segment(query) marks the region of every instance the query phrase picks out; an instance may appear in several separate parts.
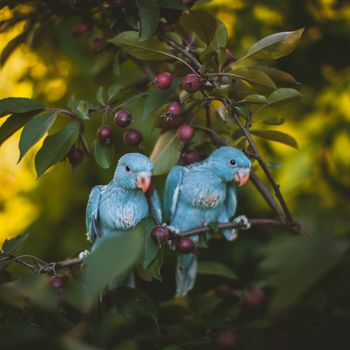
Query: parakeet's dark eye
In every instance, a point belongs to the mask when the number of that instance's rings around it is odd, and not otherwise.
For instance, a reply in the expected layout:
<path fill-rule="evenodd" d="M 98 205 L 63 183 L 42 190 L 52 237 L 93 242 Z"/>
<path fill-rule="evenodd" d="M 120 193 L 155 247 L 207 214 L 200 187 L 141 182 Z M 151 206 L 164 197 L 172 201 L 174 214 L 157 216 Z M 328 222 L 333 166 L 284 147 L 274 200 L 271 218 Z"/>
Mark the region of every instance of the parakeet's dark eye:
<path fill-rule="evenodd" d="M 235 160 L 230 160 L 230 164 L 231 166 L 235 166 L 237 164 Z"/>
<path fill-rule="evenodd" d="M 125 168 L 127 172 L 131 172 L 129 171 L 131 170 L 129 166 L 126 166 Z"/>

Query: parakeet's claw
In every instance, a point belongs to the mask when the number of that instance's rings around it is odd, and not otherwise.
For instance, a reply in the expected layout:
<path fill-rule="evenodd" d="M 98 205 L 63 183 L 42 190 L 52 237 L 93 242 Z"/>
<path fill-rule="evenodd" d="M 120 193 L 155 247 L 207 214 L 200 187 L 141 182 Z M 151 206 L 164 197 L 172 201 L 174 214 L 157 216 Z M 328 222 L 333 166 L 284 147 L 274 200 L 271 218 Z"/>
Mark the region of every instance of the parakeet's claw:
<path fill-rule="evenodd" d="M 91 253 L 87 250 L 83 251 L 79 253 L 79 257 L 82 261 L 83 260 Z"/>
<path fill-rule="evenodd" d="M 237 216 L 233 221 L 234 223 L 238 224 L 240 229 L 246 230 L 250 229 L 251 225 L 248 219 L 245 215 L 239 215 L 241 216 Z"/>

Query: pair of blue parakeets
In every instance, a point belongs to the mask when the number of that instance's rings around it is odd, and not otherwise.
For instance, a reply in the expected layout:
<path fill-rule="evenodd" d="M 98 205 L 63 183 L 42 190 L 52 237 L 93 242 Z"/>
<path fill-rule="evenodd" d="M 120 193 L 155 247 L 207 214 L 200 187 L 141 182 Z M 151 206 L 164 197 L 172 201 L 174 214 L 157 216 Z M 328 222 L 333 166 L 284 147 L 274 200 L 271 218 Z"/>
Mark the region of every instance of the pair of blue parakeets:
<path fill-rule="evenodd" d="M 145 193 L 150 188 L 153 165 L 149 158 L 139 153 L 129 153 L 120 158 L 112 181 L 104 186 L 97 186 L 92 189 L 87 206 L 86 219 L 88 238 L 92 244 L 92 251 L 97 247 L 100 241 L 113 235 L 132 230 L 143 219 L 151 215 L 158 225 L 165 221 L 170 229 L 176 233 L 215 223 L 229 223 L 236 211 L 237 199 L 236 191 L 237 187 L 246 183 L 249 177 L 251 162 L 240 150 L 230 147 L 220 147 L 209 156 L 206 160 L 186 166 L 175 166 L 168 174 L 164 196 L 163 211 L 158 193 L 155 189 L 146 197 Z M 176 296 L 185 295 L 193 287 L 197 272 L 197 258 L 195 254 L 179 254 L 176 275 Z M 128 273 L 116 282 L 114 286 L 134 286 L 133 273 Z M 228 229 L 223 232 L 226 239 L 231 240 L 236 239 L 236 229 Z M 245 216 L 239 216 L 233 220 L 239 223 L 245 228 L 249 228 L 249 223 Z M 192 241 L 197 242 L 199 236 L 191 236 Z"/>

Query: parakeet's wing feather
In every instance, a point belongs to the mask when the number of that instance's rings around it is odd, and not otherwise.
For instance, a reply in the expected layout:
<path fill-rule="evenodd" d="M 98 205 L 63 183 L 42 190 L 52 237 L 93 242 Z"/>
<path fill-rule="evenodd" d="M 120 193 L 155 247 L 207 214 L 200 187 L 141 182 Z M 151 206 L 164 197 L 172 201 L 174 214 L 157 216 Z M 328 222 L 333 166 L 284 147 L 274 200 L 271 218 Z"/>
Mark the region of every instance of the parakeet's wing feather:
<path fill-rule="evenodd" d="M 89 240 L 93 243 L 98 235 L 100 235 L 98 224 L 99 207 L 101 194 L 103 186 L 95 186 L 92 190 L 90 194 L 87 206 L 86 213 L 86 220 L 87 236 L 88 240 Z"/>
<path fill-rule="evenodd" d="M 179 195 L 180 187 L 182 182 L 183 174 L 183 167 L 179 166 L 175 166 L 169 173 L 166 182 L 164 196 L 164 218 L 166 222 L 169 222 L 171 218 L 174 214 L 176 210 Z"/>
<path fill-rule="evenodd" d="M 162 214 L 161 203 L 160 198 L 158 192 L 154 189 L 153 194 L 148 197 L 148 201 L 150 209 L 150 212 L 153 218 L 155 219 L 156 223 L 156 224 L 160 225 L 162 222 Z"/>
<path fill-rule="evenodd" d="M 234 184 L 228 184 L 227 187 L 226 197 L 225 204 L 226 212 L 228 216 L 228 218 L 232 219 L 234 216 L 236 211 L 237 203 L 237 186 Z"/>

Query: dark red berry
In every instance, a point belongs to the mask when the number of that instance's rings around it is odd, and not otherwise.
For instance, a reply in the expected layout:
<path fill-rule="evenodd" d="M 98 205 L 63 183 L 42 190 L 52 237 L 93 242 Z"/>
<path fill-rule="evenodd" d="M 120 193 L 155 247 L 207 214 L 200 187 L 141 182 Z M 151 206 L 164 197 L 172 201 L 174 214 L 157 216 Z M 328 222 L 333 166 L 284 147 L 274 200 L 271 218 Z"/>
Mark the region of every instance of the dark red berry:
<path fill-rule="evenodd" d="M 187 124 L 184 124 L 180 126 L 177 131 L 177 136 L 183 141 L 188 141 L 192 139 L 194 135 L 195 131 L 195 129 L 191 126 Z"/>
<path fill-rule="evenodd" d="M 68 160 L 73 167 L 76 167 L 82 161 L 84 157 L 84 153 L 82 149 L 78 148 L 77 148 L 73 146 L 69 152 L 68 155 Z"/>
<path fill-rule="evenodd" d="M 85 33 L 91 29 L 91 24 L 84 22 L 80 22 L 74 27 L 73 34 L 77 36 L 81 35 Z"/>
<path fill-rule="evenodd" d="M 123 136 L 124 142 L 129 145 L 133 146 L 137 146 L 142 143 L 143 139 L 143 135 L 142 134 L 139 130 L 130 128 L 131 129 L 126 130 Z"/>
<path fill-rule="evenodd" d="M 118 126 L 123 128 L 128 126 L 131 122 L 132 120 L 132 116 L 130 112 L 126 110 L 121 110 L 116 113 L 114 119 L 115 124 L 119 125 Z"/>
<path fill-rule="evenodd" d="M 230 296 L 232 294 L 232 290 L 231 287 L 225 284 L 221 284 L 216 287 L 214 291 L 217 296 L 224 297 Z"/>
<path fill-rule="evenodd" d="M 168 72 L 164 72 L 160 74 L 155 78 L 155 85 L 160 89 L 165 89 L 169 88 L 173 81 L 172 74 Z"/>
<path fill-rule="evenodd" d="M 101 52 L 102 47 L 103 39 L 99 37 L 97 37 L 93 39 L 90 44 L 90 49 L 93 53 L 97 53 Z"/>
<path fill-rule="evenodd" d="M 177 241 L 176 246 L 176 250 L 180 253 L 185 253 L 183 254 L 195 252 L 194 251 L 195 249 L 195 245 L 193 241 L 189 238 L 185 237 L 182 237 Z"/>
<path fill-rule="evenodd" d="M 186 150 L 182 155 L 182 159 L 183 163 L 187 165 L 190 164 L 197 162 L 201 160 L 201 155 L 198 151 L 190 150 Z"/>
<path fill-rule="evenodd" d="M 253 288 L 253 289 L 246 292 L 244 296 L 244 302 L 247 307 L 251 309 L 256 309 L 260 307 L 264 304 L 266 298 L 265 294 L 262 289 L 257 288 Z"/>
<path fill-rule="evenodd" d="M 67 283 L 68 279 L 66 275 L 55 275 L 50 278 L 51 285 L 55 288 L 61 288 Z"/>
<path fill-rule="evenodd" d="M 195 74 L 189 74 L 185 76 L 182 81 L 182 88 L 186 91 L 190 93 L 192 93 L 196 91 L 200 88 L 201 84 L 201 78 Z"/>
<path fill-rule="evenodd" d="M 102 141 L 106 144 L 110 144 L 111 142 L 113 133 L 111 128 L 108 126 L 101 126 L 97 131 L 97 135 L 98 139 Z"/>
<path fill-rule="evenodd" d="M 236 345 L 238 341 L 238 338 L 236 332 L 232 330 L 227 330 L 220 333 L 217 338 L 217 344 L 220 349 L 233 349 Z"/>
<path fill-rule="evenodd" d="M 175 101 L 170 103 L 167 108 L 167 112 L 173 115 L 173 116 L 177 116 L 181 114 L 182 112 L 182 104 L 179 102 Z"/>
<path fill-rule="evenodd" d="M 174 128 L 179 126 L 182 122 L 183 121 L 181 115 L 174 116 L 174 115 L 167 113 L 166 112 L 163 116 L 162 127 L 165 128 Z"/>
<path fill-rule="evenodd" d="M 169 240 L 169 232 L 167 228 L 161 225 L 157 225 L 159 226 L 154 227 L 151 232 L 151 236 L 155 243 L 156 242 L 158 244 Z"/>

